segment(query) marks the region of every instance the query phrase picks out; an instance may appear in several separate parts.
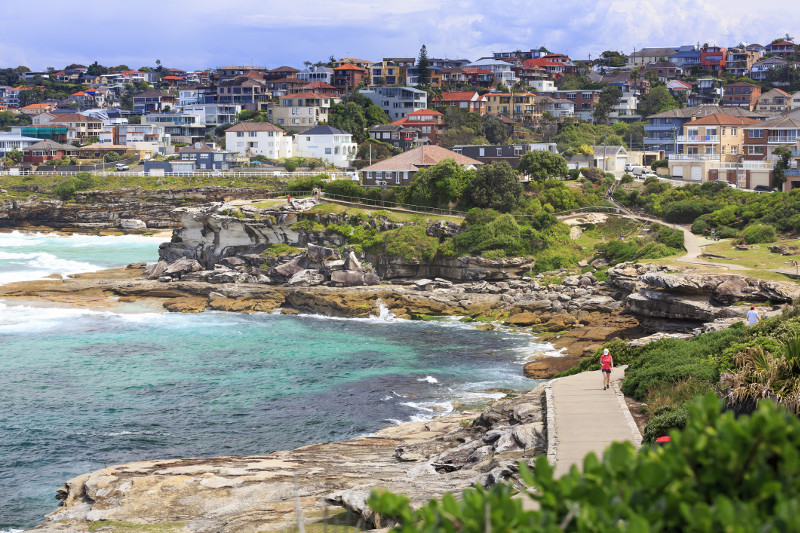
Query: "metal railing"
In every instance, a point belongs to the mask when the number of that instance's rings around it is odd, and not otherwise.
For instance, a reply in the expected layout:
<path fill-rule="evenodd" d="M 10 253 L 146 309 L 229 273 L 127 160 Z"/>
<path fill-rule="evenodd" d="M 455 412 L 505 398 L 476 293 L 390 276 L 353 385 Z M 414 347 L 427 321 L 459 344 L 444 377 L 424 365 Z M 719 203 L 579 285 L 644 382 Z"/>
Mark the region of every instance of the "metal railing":
<path fill-rule="evenodd" d="M 720 161 L 720 154 L 668 154 L 668 159 L 674 161 Z"/>
<path fill-rule="evenodd" d="M 249 170 L 243 171 L 167 172 L 156 174 L 149 174 L 150 177 L 214 177 L 218 178 L 237 177 L 277 177 L 286 178 L 316 176 L 324 174 L 334 179 L 352 179 L 352 174 L 340 171 L 303 171 L 295 172 L 277 171 Z M 78 174 L 88 173 L 97 176 L 143 177 L 149 175 L 143 171 L 116 171 L 110 169 L 103 171 L 29 171 L 21 170 L 16 172 L 9 170 L 0 171 L 0 175 L 5 175 L 72 176 Z"/>
<path fill-rule="evenodd" d="M 677 135 L 677 141 L 683 143 L 715 143 L 719 142 L 719 136 L 715 135 Z"/>
<path fill-rule="evenodd" d="M 711 169 L 742 170 L 748 170 L 771 169 L 773 165 L 765 162 L 759 162 L 745 161 L 741 163 L 733 162 L 725 162 L 715 163 L 710 166 Z"/>

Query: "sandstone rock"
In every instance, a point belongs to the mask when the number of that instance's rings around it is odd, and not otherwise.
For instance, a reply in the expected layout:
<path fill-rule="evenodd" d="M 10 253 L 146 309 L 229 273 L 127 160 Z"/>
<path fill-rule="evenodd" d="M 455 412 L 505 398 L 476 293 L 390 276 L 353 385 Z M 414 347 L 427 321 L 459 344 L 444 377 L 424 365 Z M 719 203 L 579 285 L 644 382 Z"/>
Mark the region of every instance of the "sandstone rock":
<path fill-rule="evenodd" d="M 322 284 L 326 281 L 325 276 L 317 270 L 305 269 L 298 272 L 291 277 L 287 283 L 291 286 L 313 286 Z"/>
<path fill-rule="evenodd" d="M 536 423 L 525 424 L 513 427 L 512 434 L 517 443 L 523 450 L 536 449 L 543 451 L 548 447 L 546 442 L 544 424 L 540 422 Z"/>
<path fill-rule="evenodd" d="M 541 323 L 541 319 L 532 313 L 528 312 L 520 312 L 512 315 L 508 317 L 505 323 L 509 325 L 525 327 Z"/>
<path fill-rule="evenodd" d="M 361 263 L 358 260 L 354 252 L 350 251 L 344 263 L 344 269 L 352 271 L 361 271 L 362 269 Z"/>
<path fill-rule="evenodd" d="M 523 374 L 530 379 L 550 379 L 557 374 L 568 370 L 579 363 L 582 358 L 569 356 L 561 356 L 557 357 L 542 357 L 525 364 L 523 368 Z"/>
<path fill-rule="evenodd" d="M 297 256 L 289 261 L 279 265 L 269 270 L 269 274 L 272 278 L 273 275 L 281 276 L 287 279 L 289 279 L 299 272 L 306 269 L 309 264 L 309 260 L 303 256 Z"/>
<path fill-rule="evenodd" d="M 416 289 L 425 291 L 433 289 L 435 285 L 434 281 L 430 279 L 425 278 L 414 281 L 414 285 Z"/>
<path fill-rule="evenodd" d="M 299 311 L 295 309 L 287 308 L 281 308 L 279 312 L 283 315 L 298 315 Z"/>
<path fill-rule="evenodd" d="M 322 263 L 325 261 L 339 259 L 340 255 L 338 249 L 330 248 L 309 244 L 306 251 L 306 256 L 312 261 L 318 263 Z"/>
<path fill-rule="evenodd" d="M 426 234 L 429 236 L 438 238 L 447 237 L 452 237 L 460 233 L 460 226 L 454 222 L 442 221 L 437 221 L 428 225 L 426 229 Z"/>
<path fill-rule="evenodd" d="M 146 270 L 146 275 L 148 279 L 158 279 L 163 276 L 165 271 L 169 265 L 166 261 L 160 260 L 155 263 Z"/>
<path fill-rule="evenodd" d="M 364 275 L 364 284 L 370 286 L 379 285 L 381 281 L 380 277 L 377 274 L 373 273 L 367 273 L 365 274 Z"/>
<path fill-rule="evenodd" d="M 203 312 L 206 308 L 208 302 L 206 298 L 194 297 L 180 297 L 182 298 L 177 298 L 165 300 L 162 305 L 166 309 L 171 312 L 192 313 L 196 313 Z"/>
<path fill-rule="evenodd" d="M 164 270 L 163 275 L 174 278 L 179 278 L 186 273 L 202 270 L 202 266 L 198 261 L 184 257 L 179 259 L 170 265 Z"/>
<path fill-rule="evenodd" d="M 358 271 L 344 270 L 339 270 L 331 273 L 330 281 L 333 286 L 348 287 L 365 285 L 365 277 L 363 273 Z"/>
<path fill-rule="evenodd" d="M 228 257 L 221 259 L 221 263 L 231 268 L 235 268 L 243 266 L 246 264 L 245 260 L 239 257 L 231 256 L 233 257 Z"/>
<path fill-rule="evenodd" d="M 564 277 L 563 284 L 564 286 L 571 287 L 578 286 L 580 282 L 580 278 L 577 276 L 569 276 L 565 278 Z"/>
<path fill-rule="evenodd" d="M 119 228 L 127 230 L 143 230 L 147 229 L 147 225 L 144 221 L 137 219 L 119 219 Z"/>

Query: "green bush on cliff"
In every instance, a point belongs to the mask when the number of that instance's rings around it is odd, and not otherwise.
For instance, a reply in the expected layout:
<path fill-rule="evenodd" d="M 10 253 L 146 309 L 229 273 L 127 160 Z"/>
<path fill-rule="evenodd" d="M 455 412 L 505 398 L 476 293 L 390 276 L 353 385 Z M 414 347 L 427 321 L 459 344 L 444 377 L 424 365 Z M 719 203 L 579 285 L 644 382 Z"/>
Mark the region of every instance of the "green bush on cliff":
<path fill-rule="evenodd" d="M 435 238 L 427 236 L 425 227 L 406 225 L 399 228 L 378 234 L 374 241 L 364 248 L 374 253 L 399 257 L 409 261 L 430 261 L 435 256 L 439 241 Z"/>
<path fill-rule="evenodd" d="M 776 241 L 776 232 L 774 227 L 763 224 L 755 224 L 745 228 L 741 233 L 741 240 L 747 244 L 768 243 Z"/>
<path fill-rule="evenodd" d="M 53 190 L 53 193 L 61 199 L 61 200 L 66 201 L 74 197 L 74 196 L 77 191 L 86 190 L 92 188 L 94 184 L 94 180 L 90 174 L 85 172 L 81 172 L 73 176 L 67 177 L 58 183 Z"/>
<path fill-rule="evenodd" d="M 608 533 L 621 531 L 643 533 L 726 531 L 734 532 L 769 531 L 792 531 L 796 529 L 800 504 L 800 476 L 795 475 L 800 455 L 800 419 L 769 402 L 763 402 L 752 416 L 735 417 L 731 412 L 722 413 L 721 401 L 709 393 L 686 408 L 688 416 L 683 431 L 671 433 L 672 441 L 664 447 L 645 446 L 638 452 L 631 443 L 613 443 L 604 451 L 602 461 L 592 453 L 585 457 L 581 471 L 575 468 L 557 479 L 546 457 L 538 457 L 532 472 L 520 464 L 520 477 L 531 490 L 528 496 L 537 501 L 537 511 L 526 511 L 511 486 L 500 483 L 487 489 L 479 486 L 464 491 L 461 499 L 449 494 L 413 509 L 408 498 L 375 490 L 367 502 L 377 514 L 397 521 L 393 531 L 401 533 L 466 532 L 470 533 L 532 531 L 547 533 L 574 532 Z M 679 413 L 671 415 L 678 424 Z"/>
<path fill-rule="evenodd" d="M 321 188 L 324 184 L 323 178 L 324 174 L 319 174 L 321 175 L 302 177 L 286 185 L 286 191 L 297 192 L 299 191 L 304 192 L 308 192 L 318 187 Z"/>

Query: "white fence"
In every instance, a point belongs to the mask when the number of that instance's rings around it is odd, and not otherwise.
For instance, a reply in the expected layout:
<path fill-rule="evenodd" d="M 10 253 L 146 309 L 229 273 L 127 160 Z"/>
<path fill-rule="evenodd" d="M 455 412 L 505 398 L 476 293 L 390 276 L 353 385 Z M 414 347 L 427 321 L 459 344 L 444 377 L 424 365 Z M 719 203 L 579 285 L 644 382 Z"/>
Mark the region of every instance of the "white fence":
<path fill-rule="evenodd" d="M 161 174 L 152 174 L 151 177 L 195 177 L 218 178 L 253 177 L 265 177 L 292 178 L 314 176 L 324 174 L 334 179 L 356 179 L 358 175 L 354 172 L 332 171 L 298 171 L 294 172 L 278 171 L 250 170 L 246 171 L 218 171 L 196 172 L 165 172 Z M 0 171 L 0 175 L 11 175 L 68 176 L 85 173 L 74 171 L 39 171 L 5 170 Z M 92 175 L 99 176 L 141 177 L 148 175 L 143 171 L 119 171 L 108 170 L 104 171 L 87 172 Z"/>

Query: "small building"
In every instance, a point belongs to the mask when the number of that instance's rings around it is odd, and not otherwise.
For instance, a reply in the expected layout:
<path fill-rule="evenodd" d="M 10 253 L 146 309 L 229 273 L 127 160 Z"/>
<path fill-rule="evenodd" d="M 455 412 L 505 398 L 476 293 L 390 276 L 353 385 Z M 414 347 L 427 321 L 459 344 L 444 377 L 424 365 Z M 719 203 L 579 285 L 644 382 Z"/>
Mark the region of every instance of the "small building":
<path fill-rule="evenodd" d="M 382 108 L 387 114 L 391 120 L 395 121 L 404 118 L 414 111 L 422 110 L 427 108 L 427 94 L 424 90 L 406 87 L 371 87 L 360 92 L 364 95 L 368 97 L 374 104 Z"/>
<path fill-rule="evenodd" d="M 727 85 L 723 87 L 723 97 L 719 105 L 733 107 L 742 107 L 751 110 L 755 109 L 762 91 L 761 86 L 747 82 L 740 81 Z"/>
<path fill-rule="evenodd" d="M 446 106 L 459 108 L 469 112 L 473 112 L 482 115 L 486 113 L 486 95 L 481 95 L 474 91 L 466 91 L 464 92 L 443 92 L 441 96 L 434 99 L 434 105 L 441 108 Z"/>
<path fill-rule="evenodd" d="M 294 136 L 294 152 L 297 156 L 317 158 L 342 168 L 347 168 L 355 157 L 358 147 L 357 143 L 353 142 L 351 134 L 326 125 L 321 125 Z"/>
<path fill-rule="evenodd" d="M 417 129 L 421 132 L 421 136 L 427 138 L 431 144 L 438 144 L 439 139 L 443 132 L 446 125 L 443 120 L 443 115 L 436 111 L 428 109 L 413 111 L 406 117 L 392 123 L 407 128 L 412 128 Z"/>
<path fill-rule="evenodd" d="M 26 148 L 23 152 L 23 162 L 30 163 L 36 165 L 49 161 L 61 159 L 63 157 L 73 157 L 77 155 L 77 148 L 71 145 L 66 145 L 50 140 L 43 140 Z"/>
<path fill-rule="evenodd" d="M 135 150 L 134 146 L 95 143 L 90 145 L 78 148 L 78 157 L 85 159 L 104 159 L 107 154 L 114 153 L 124 158 L 130 158 L 135 156 Z"/>
<path fill-rule="evenodd" d="M 245 156 L 261 155 L 273 159 L 279 159 L 292 157 L 293 153 L 292 138 L 286 136 L 283 129 L 267 122 L 243 122 L 225 130 L 226 148 L 238 155 Z"/>
<path fill-rule="evenodd" d="M 376 125 L 369 128 L 369 136 L 373 139 L 390 144 L 396 148 L 399 148 L 405 151 L 421 146 L 427 143 L 427 138 L 421 138 L 419 130 L 412 128 L 405 128 L 398 124 L 388 124 L 386 125 Z"/>
<path fill-rule="evenodd" d="M 196 169 L 201 170 L 220 170 L 225 171 L 229 170 L 233 157 L 231 152 L 220 150 L 210 144 L 202 143 L 196 143 L 195 146 L 182 148 L 176 155 L 180 156 L 181 161 L 193 161 Z"/>
<path fill-rule="evenodd" d="M 11 152 L 16 151 L 22 152 L 29 147 L 41 141 L 41 139 L 30 137 L 26 137 L 21 135 L 10 133 L 0 132 L 0 159 L 7 157 Z"/>
<path fill-rule="evenodd" d="M 517 169 L 520 160 L 523 155 L 530 150 L 529 145 L 525 144 L 512 144 L 508 145 L 457 145 L 452 148 L 453 152 L 457 153 L 476 160 L 487 165 L 496 162 L 507 162 L 512 168 Z"/>
<path fill-rule="evenodd" d="M 363 185 L 389 185 L 394 186 L 409 185 L 413 179 L 414 174 L 421 169 L 429 167 L 447 159 L 452 159 L 458 164 L 467 169 L 473 169 L 484 163 L 438 146 L 423 146 L 408 151 L 393 157 L 380 161 L 361 170 L 362 181 Z"/>

